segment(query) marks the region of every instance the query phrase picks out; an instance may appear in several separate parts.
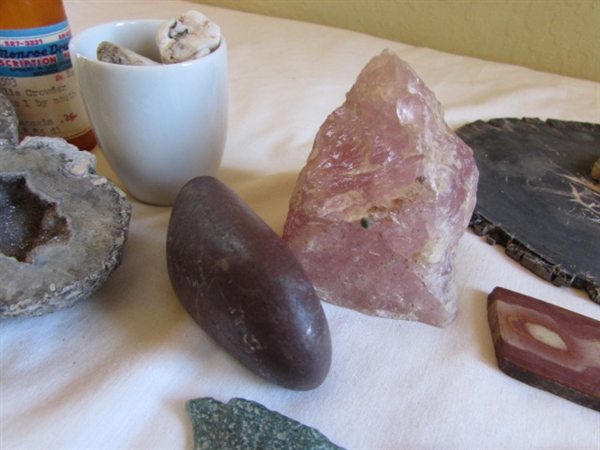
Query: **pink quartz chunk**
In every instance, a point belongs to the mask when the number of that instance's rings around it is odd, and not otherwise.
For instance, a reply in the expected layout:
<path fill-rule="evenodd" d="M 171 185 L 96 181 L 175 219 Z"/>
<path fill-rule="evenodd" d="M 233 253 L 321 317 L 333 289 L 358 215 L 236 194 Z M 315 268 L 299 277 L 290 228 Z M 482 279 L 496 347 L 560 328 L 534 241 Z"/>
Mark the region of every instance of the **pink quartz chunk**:
<path fill-rule="evenodd" d="M 283 236 L 307 272 L 322 300 L 370 315 L 399 319 L 414 320 L 441 327 L 449 325 L 458 313 L 457 296 L 453 280 L 453 262 L 455 249 L 468 224 L 475 205 L 478 174 L 472 151 L 446 124 L 440 103 L 407 63 L 387 49 L 370 61 L 346 96 L 346 102 L 329 116 L 318 132 L 308 161 L 300 174 L 291 199 Z"/>
<path fill-rule="evenodd" d="M 550 392 L 584 406 L 600 411 L 600 322 L 593 319 L 525 295 L 502 288 L 496 287 L 488 298 L 488 318 L 499 367 L 506 374 L 530 385 Z"/>

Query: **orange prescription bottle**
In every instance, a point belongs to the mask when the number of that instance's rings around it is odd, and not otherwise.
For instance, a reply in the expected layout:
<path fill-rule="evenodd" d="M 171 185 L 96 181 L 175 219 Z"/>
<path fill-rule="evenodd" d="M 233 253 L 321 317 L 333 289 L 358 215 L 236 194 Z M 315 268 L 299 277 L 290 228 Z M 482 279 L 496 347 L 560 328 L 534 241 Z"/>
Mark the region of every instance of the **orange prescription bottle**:
<path fill-rule="evenodd" d="M 62 0 L 0 0 L 0 92 L 10 100 L 15 108 L 19 122 L 19 136 L 40 136 L 61 137 L 83 150 L 91 150 L 96 145 L 96 139 L 91 129 L 71 63 L 68 46 L 71 34 Z"/>

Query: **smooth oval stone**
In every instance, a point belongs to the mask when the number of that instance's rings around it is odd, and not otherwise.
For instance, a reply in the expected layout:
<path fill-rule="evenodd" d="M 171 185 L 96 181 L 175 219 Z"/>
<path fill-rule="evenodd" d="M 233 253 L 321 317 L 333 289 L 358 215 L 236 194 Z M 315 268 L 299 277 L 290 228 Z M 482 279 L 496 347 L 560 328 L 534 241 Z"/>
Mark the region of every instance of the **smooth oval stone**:
<path fill-rule="evenodd" d="M 226 185 L 213 177 L 205 176 L 193 179 L 182 188 L 173 207 L 167 238 L 167 265 L 172 286 L 177 296 L 188 312 L 207 334 L 248 368 L 268 380 L 283 387 L 296 390 L 308 390 L 319 386 L 327 375 L 331 362 L 331 341 L 326 317 L 313 287 L 300 264 L 280 237 L 240 198 Z"/>

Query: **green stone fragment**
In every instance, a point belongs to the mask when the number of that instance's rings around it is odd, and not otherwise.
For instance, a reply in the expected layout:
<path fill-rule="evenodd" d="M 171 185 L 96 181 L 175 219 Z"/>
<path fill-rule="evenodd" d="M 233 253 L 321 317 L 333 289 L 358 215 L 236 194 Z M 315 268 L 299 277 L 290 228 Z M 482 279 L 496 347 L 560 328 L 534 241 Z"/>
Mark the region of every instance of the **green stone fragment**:
<path fill-rule="evenodd" d="M 194 433 L 195 450 L 247 450 L 258 449 L 281 450 L 344 450 L 332 443 L 316 429 L 304 425 L 276 412 L 271 411 L 259 403 L 237 398 L 231 399 L 228 403 L 224 404 L 211 398 L 202 398 L 188 401 L 186 405 L 186 410 L 192 422 Z"/>

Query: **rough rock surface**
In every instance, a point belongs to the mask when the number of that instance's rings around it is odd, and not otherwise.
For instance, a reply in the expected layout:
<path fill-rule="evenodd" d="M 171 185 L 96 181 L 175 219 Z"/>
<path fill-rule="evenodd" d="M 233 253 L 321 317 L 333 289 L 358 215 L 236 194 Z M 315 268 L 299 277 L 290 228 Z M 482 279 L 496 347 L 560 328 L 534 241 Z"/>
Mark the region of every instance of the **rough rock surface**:
<path fill-rule="evenodd" d="M 291 199 L 283 236 L 303 265 L 322 300 L 377 316 L 418 321 L 441 327 L 447 326 L 457 315 L 457 299 L 453 278 L 453 259 L 455 249 L 468 224 L 475 205 L 478 173 L 471 149 L 452 132 L 446 123 L 441 105 L 409 65 L 387 49 L 362 70 L 355 84 L 347 94 L 345 103 L 328 117 L 318 132 L 308 161 L 300 174 Z"/>
<path fill-rule="evenodd" d="M 221 34 L 220 27 L 198 11 L 190 10 L 181 15 L 180 17 L 166 21 L 159 27 L 156 38 L 157 43 L 162 62 L 166 64 L 178 63 L 200 58 L 207 55 L 217 48 L 221 41 Z"/>
<path fill-rule="evenodd" d="M 43 315 L 71 305 L 96 291 L 121 262 L 124 246 L 128 233 L 131 208 L 123 193 L 107 179 L 95 173 L 96 158 L 93 154 L 79 150 L 60 138 L 27 138 L 16 148 L 5 139 L 0 142 L 0 318 Z"/>
<path fill-rule="evenodd" d="M 100 61 L 114 64 L 123 65 L 146 66 L 159 65 L 159 63 L 128 49 L 110 42 L 104 41 L 98 45 L 97 52 L 97 59 Z"/>
<path fill-rule="evenodd" d="M 18 125 L 18 120 L 15 109 L 13 107 L 9 99 L 0 93 L 0 140 L 4 139 L 11 145 L 17 145 L 19 140 Z"/>
<path fill-rule="evenodd" d="M 594 164 L 592 168 L 590 176 L 595 180 L 600 181 L 600 157 Z"/>
<path fill-rule="evenodd" d="M 187 412 L 193 424 L 195 449 L 212 450 L 230 449 L 251 450 L 255 449 L 284 450 L 342 450 L 342 448 L 332 443 L 319 431 L 280 414 L 270 410 L 258 403 L 238 398 L 231 399 L 226 405 L 211 398 L 201 398 L 187 402 L 186 407 Z"/>

